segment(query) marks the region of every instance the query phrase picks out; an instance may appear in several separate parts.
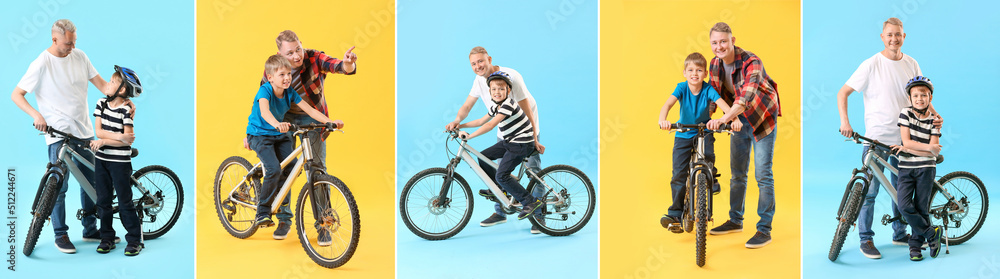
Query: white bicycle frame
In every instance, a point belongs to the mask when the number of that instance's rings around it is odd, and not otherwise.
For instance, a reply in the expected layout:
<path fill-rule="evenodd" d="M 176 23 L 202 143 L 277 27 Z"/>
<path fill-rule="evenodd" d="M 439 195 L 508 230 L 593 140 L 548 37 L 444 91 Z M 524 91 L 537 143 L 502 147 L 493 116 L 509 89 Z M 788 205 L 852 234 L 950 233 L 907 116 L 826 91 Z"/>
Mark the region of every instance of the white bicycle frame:
<path fill-rule="evenodd" d="M 497 164 L 470 146 L 463 140 L 457 140 L 461 147 L 456 157 L 462 159 L 477 175 L 487 186 L 501 204 L 508 208 L 515 205 L 513 200 L 507 198 L 503 191 L 486 173 L 478 164 L 477 158 L 482 160 L 495 169 L 499 166 Z M 555 201 L 546 201 L 546 204 L 552 204 L 557 205 L 562 204 L 566 201 L 563 196 L 556 192 L 531 169 L 527 169 L 526 172 L 530 178 L 534 179 L 539 182 L 545 188 L 546 192 L 552 192 L 555 197 Z M 561 214 L 567 212 L 553 212 L 553 214 Z"/>

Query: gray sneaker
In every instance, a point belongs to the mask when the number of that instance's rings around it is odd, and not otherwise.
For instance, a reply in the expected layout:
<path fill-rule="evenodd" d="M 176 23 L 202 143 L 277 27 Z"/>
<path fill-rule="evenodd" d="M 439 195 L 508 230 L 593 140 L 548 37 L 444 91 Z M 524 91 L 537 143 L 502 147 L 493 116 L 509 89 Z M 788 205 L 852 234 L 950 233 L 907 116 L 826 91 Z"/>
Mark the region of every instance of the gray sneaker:
<path fill-rule="evenodd" d="M 288 233 L 290 229 L 290 225 L 286 222 L 279 222 L 278 226 L 277 227 L 273 233 L 273 239 L 277 240 L 281 240 L 286 239 Z"/>
<path fill-rule="evenodd" d="M 532 225 L 530 232 L 532 234 L 540 234 L 541 232 L 536 225 Z M 545 225 L 545 219 L 536 219 L 536 221 L 542 225 Z"/>
<path fill-rule="evenodd" d="M 328 230 L 326 229 L 319 229 L 317 238 L 317 242 L 318 246 L 325 247 L 329 247 L 332 243 L 332 239 L 330 234 Z"/>
<path fill-rule="evenodd" d="M 55 245 L 59 251 L 64 253 L 71 254 L 76 253 L 76 248 L 72 243 L 67 235 L 56 236 Z"/>
<path fill-rule="evenodd" d="M 481 222 L 480 225 L 483 227 L 488 227 L 496 225 L 505 223 L 507 218 L 505 217 L 507 216 L 496 214 L 498 213 L 493 213 L 491 216 Z"/>
<path fill-rule="evenodd" d="M 873 241 L 869 240 L 867 241 L 863 241 L 860 246 L 860 249 L 864 256 L 871 259 L 879 259 L 882 257 L 878 249 L 874 246 Z"/>
<path fill-rule="evenodd" d="M 742 232 L 742 225 L 737 224 L 731 221 L 732 220 L 727 220 L 725 223 L 715 228 L 711 229 L 709 233 L 712 235 L 720 235 L 724 234 Z"/>
<path fill-rule="evenodd" d="M 761 248 L 767 245 L 772 241 L 770 235 L 763 233 L 759 231 L 744 245 L 748 248 L 752 249 Z"/>

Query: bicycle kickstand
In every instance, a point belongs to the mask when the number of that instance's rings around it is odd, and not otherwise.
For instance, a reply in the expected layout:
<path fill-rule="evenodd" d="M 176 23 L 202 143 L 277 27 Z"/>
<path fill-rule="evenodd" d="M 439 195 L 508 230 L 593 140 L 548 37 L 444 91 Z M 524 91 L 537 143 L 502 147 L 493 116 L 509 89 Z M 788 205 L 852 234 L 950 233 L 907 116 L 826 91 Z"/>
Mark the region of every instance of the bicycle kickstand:
<path fill-rule="evenodd" d="M 948 233 L 948 228 L 946 224 L 944 227 L 944 232 L 943 236 L 945 241 L 946 254 L 950 254 L 950 248 L 949 241 L 947 237 Z"/>

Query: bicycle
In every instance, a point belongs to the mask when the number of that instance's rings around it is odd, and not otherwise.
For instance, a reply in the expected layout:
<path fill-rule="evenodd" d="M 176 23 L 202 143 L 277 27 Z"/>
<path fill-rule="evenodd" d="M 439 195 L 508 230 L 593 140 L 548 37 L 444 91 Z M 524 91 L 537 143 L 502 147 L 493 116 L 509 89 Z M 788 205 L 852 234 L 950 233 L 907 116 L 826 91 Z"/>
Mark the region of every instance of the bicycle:
<path fill-rule="evenodd" d="M 64 144 L 58 152 L 58 160 L 55 164 L 48 163 L 32 204 L 32 217 L 23 251 L 24 256 L 31 256 L 45 222 L 49 219 L 62 184 L 69 173 L 73 176 L 90 199 L 96 201 L 97 197 L 95 188 L 83 173 L 81 167 L 94 171 L 94 163 L 75 151 L 75 149 L 90 151 L 90 139 L 82 139 L 47 126 L 45 134 L 64 139 Z M 131 175 L 133 192 L 140 194 L 132 199 L 140 219 L 143 239 L 154 239 L 161 236 L 173 227 L 179 217 L 183 203 L 183 192 L 180 180 L 174 172 L 165 166 L 151 165 L 139 169 Z M 76 215 L 78 221 L 95 214 L 97 212 L 87 212 L 80 208 Z M 118 213 L 117 199 L 113 198 L 113 213 Z M 138 149 L 132 148 L 131 158 L 138 157 Z M 73 159 L 81 162 L 82 166 L 77 164 Z"/>
<path fill-rule="evenodd" d="M 943 238 L 947 255 L 949 246 L 962 244 L 974 236 L 982 227 L 986 217 L 988 208 L 988 195 L 984 184 L 978 177 L 971 173 L 963 171 L 955 171 L 940 177 L 935 183 L 930 201 L 929 210 L 932 225 L 940 226 L 945 229 Z M 892 167 L 883 157 L 893 153 L 890 146 L 863 136 L 855 132 L 847 141 L 870 145 L 870 151 L 865 155 L 862 169 L 854 169 L 840 204 L 837 216 L 838 223 L 828 257 L 830 261 L 835 261 L 839 255 L 850 227 L 854 225 L 861 207 L 862 200 L 867 192 L 873 178 L 878 180 L 892 199 L 896 200 L 896 191 L 882 172 L 878 171 L 879 165 L 894 174 L 898 174 L 898 170 Z M 883 226 L 897 220 L 906 221 L 899 218 L 892 218 L 887 213 L 881 220 Z M 943 156 L 938 155 L 937 164 L 943 163 Z M 964 221 L 972 221 L 971 225 L 962 226 Z M 911 155 L 901 151 L 899 155 Z M 952 235 L 953 230 L 958 230 Z"/>
<path fill-rule="evenodd" d="M 459 163 L 465 161 L 495 196 L 487 200 L 500 203 L 503 211 L 509 215 L 520 211 L 521 205 L 512 200 L 486 173 L 480 166 L 476 158 L 481 159 L 496 169 L 496 164 L 468 145 L 466 140 L 459 138 L 457 131 L 449 131 L 445 146 L 450 158 L 452 153 L 447 145 L 452 139 L 461 147 L 445 168 L 430 168 L 417 173 L 407 182 L 402 191 L 399 202 L 401 216 L 408 229 L 419 237 L 429 240 L 441 240 L 449 238 L 460 232 L 470 220 L 474 203 L 471 197 L 471 188 L 464 178 L 455 171 Z M 528 218 L 531 224 L 536 226 L 542 232 L 551 236 L 566 236 L 576 232 L 586 225 L 594 212 L 595 204 L 595 193 L 592 183 L 584 173 L 575 167 L 564 165 L 554 165 L 537 172 L 525 166 L 523 161 L 516 177 L 519 181 L 526 175 L 531 179 L 525 191 L 532 193 L 536 187 L 544 187 L 544 194 L 539 199 L 545 203 L 539 207 L 542 213 Z M 422 217 L 418 221 L 414 217 Z"/>
<path fill-rule="evenodd" d="M 290 130 L 295 131 L 292 138 L 298 138 L 301 143 L 290 155 L 281 161 L 281 169 L 288 167 L 292 160 L 299 159 L 286 179 L 278 184 L 282 186 L 270 206 L 272 215 L 277 212 L 285 196 L 289 194 L 293 183 L 303 169 L 307 174 L 307 182 L 300 191 L 295 212 L 296 229 L 300 243 L 307 254 L 316 264 L 328 268 L 335 268 L 343 265 L 351 259 L 358 245 L 361 227 L 359 213 L 355 199 L 347 186 L 338 178 L 327 173 L 323 163 L 314 155 L 309 139 L 316 133 L 342 131 L 330 124 L 291 125 Z M 220 221 L 228 233 L 237 238 L 244 239 L 253 235 L 259 227 L 255 225 L 255 218 L 264 172 L 263 163 L 258 163 L 252 166 L 244 157 L 233 156 L 224 160 L 218 169 L 214 182 L 215 207 Z M 317 234 L 313 235 L 306 228 L 306 217 L 311 217 Z M 321 242 L 320 237 L 328 238 L 329 243 Z"/>
<path fill-rule="evenodd" d="M 722 124 L 718 130 L 709 130 L 705 124 L 692 125 L 676 123 L 671 123 L 670 128 L 678 132 L 697 131 L 697 141 L 695 149 L 691 156 L 684 200 L 684 205 L 680 224 L 668 223 L 665 217 L 661 218 L 661 226 L 676 233 L 696 231 L 696 264 L 700 267 L 705 265 L 707 222 L 712 221 L 712 213 L 713 203 L 711 186 L 718 175 L 714 172 L 714 166 L 708 162 L 705 156 L 704 138 L 711 133 L 731 133 L 729 124 Z"/>

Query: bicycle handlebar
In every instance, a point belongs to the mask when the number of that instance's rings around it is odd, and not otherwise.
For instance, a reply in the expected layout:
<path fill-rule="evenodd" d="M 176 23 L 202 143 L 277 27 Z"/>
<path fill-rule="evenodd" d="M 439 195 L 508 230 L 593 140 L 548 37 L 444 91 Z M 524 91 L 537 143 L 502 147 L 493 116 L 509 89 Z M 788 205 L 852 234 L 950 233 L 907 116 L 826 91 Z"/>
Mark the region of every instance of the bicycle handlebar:
<path fill-rule="evenodd" d="M 863 136 L 856 132 L 852 132 L 850 139 L 848 139 L 860 144 L 863 141 L 869 143 L 878 148 L 884 149 L 887 153 L 891 154 L 907 156 L 914 157 L 923 157 L 910 153 L 901 151 L 893 154 L 891 146 L 888 145 L 876 140 Z M 944 159 L 942 154 L 938 154 L 936 158 L 936 163 L 938 164 L 942 163 Z"/>
<path fill-rule="evenodd" d="M 50 126 L 46 126 L 46 131 L 41 134 L 48 134 L 54 137 L 61 137 L 66 138 L 72 140 L 84 142 L 89 143 L 90 139 L 82 139 L 65 132 L 60 131 Z"/>
<path fill-rule="evenodd" d="M 317 129 L 323 129 L 327 131 L 338 131 L 345 132 L 339 129 L 339 127 L 332 122 L 329 122 L 324 124 L 308 124 L 304 125 L 290 124 L 290 130 L 298 130 L 303 131 Z"/>
<path fill-rule="evenodd" d="M 703 130 L 711 132 L 718 133 L 731 132 L 731 124 L 721 124 L 718 130 L 714 130 L 708 129 L 706 124 L 702 123 L 703 124 L 693 124 L 695 125 L 688 124 L 672 123 L 670 126 L 671 129 L 682 130 Z"/>

